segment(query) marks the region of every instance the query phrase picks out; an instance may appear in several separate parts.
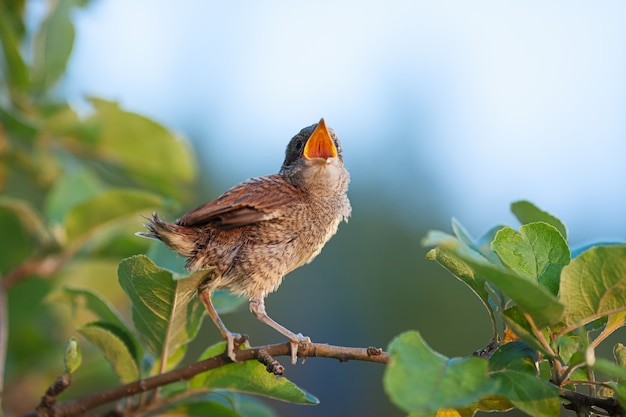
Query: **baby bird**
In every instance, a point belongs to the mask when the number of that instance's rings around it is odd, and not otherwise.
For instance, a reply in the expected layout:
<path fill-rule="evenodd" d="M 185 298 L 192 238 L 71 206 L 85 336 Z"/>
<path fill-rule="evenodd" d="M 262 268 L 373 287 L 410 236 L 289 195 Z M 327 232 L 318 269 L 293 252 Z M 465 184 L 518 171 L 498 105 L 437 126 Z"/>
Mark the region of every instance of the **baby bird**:
<path fill-rule="evenodd" d="M 189 212 L 173 223 L 162 221 L 155 212 L 148 220 L 147 231 L 137 235 L 159 240 L 188 260 L 186 266 L 191 271 L 201 268 L 214 267 L 212 274 L 198 289 L 198 296 L 227 343 L 227 355 L 235 362 L 235 341 L 242 336 L 228 331 L 211 302 L 211 293 L 217 289 L 227 289 L 233 294 L 248 297 L 251 312 L 260 320 L 290 339 L 292 363 L 296 362 L 299 343 L 311 340 L 287 329 L 268 316 L 264 302 L 266 296 L 277 289 L 287 273 L 313 260 L 320 252 L 325 244 L 336 232 L 341 221 L 347 220 L 351 213 L 351 206 L 347 195 L 349 175 L 344 165 L 340 140 L 322 119 L 318 123 L 305 128 L 292 138 L 287 147 L 285 158 L 279 173 L 250 179 L 235 186 L 217 198 Z"/>

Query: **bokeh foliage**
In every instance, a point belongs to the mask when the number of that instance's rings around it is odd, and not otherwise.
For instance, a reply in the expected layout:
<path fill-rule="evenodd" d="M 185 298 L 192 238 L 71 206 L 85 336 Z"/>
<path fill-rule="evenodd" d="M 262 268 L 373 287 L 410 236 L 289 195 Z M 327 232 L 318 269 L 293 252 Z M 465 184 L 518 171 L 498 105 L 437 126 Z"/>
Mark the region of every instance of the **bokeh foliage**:
<path fill-rule="evenodd" d="M 3 298 L 7 302 L 0 314 L 9 335 L 4 372 L 5 408 L 17 413 L 34 407 L 46 388 L 63 369 L 63 350 L 75 324 L 68 306 L 99 311 L 112 311 L 94 292 L 103 294 L 123 307 L 123 293 L 116 281 L 116 269 L 120 258 L 147 251 L 149 243 L 132 235 L 140 223 L 139 213 L 147 214 L 158 208 L 171 208 L 187 199 L 196 174 L 195 162 L 188 143 L 154 121 L 122 109 L 115 103 L 95 98 L 86 99 L 89 110 L 80 115 L 55 91 L 65 72 L 74 39 L 74 27 L 70 18 L 73 9 L 86 5 L 84 1 L 49 2 L 47 15 L 41 25 L 31 30 L 25 24 L 26 1 L 1 1 L 0 6 L 0 39 L 2 47 L 0 81 L 0 268 Z M 102 362 L 86 354 L 91 375 L 82 386 L 84 390 L 110 382 L 110 372 Z M 101 340 L 101 333 L 112 328 L 92 324 L 81 327 L 81 333 L 94 340 Z"/>

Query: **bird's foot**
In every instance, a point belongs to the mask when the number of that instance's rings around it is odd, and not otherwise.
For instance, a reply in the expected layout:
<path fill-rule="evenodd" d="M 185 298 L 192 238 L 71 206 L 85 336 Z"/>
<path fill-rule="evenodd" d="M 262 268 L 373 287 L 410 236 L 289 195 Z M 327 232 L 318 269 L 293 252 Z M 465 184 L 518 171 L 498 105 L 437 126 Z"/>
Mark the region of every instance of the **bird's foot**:
<path fill-rule="evenodd" d="M 308 337 L 304 336 L 300 333 L 294 336 L 296 337 L 294 339 L 290 339 L 291 361 L 291 362 L 294 366 L 297 362 L 297 357 L 298 351 L 300 344 L 304 344 L 311 343 L 311 339 Z"/>
<path fill-rule="evenodd" d="M 234 362 L 239 362 L 236 357 L 235 351 L 239 349 L 241 345 L 245 343 L 248 339 L 248 335 L 243 335 L 236 333 L 230 333 L 230 332 L 224 335 L 227 342 L 227 347 L 226 352 L 228 357 Z"/>

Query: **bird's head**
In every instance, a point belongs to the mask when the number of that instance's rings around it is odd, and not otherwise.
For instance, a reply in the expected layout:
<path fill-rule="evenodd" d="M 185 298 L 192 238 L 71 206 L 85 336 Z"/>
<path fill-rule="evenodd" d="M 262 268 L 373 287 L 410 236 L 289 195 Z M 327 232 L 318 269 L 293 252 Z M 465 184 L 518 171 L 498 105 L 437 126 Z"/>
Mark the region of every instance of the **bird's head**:
<path fill-rule="evenodd" d="M 285 159 L 279 173 L 299 187 L 311 190 L 320 189 L 330 191 L 340 190 L 344 193 L 350 177 L 344 167 L 341 143 L 334 131 L 326 126 L 325 119 L 321 119 L 319 123 L 306 127 L 293 137 L 287 146 Z"/>

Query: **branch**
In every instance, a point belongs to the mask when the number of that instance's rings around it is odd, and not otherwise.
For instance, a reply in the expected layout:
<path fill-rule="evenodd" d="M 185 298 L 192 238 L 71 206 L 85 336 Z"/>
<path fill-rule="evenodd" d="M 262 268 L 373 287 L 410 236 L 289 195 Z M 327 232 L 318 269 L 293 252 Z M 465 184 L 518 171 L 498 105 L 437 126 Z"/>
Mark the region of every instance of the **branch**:
<path fill-rule="evenodd" d="M 28 260 L 7 273 L 0 282 L 5 290 L 10 288 L 23 279 L 33 275 L 37 275 L 47 277 L 57 272 L 67 259 L 67 256 L 60 256 L 50 255 L 40 259 L 34 259 Z"/>
<path fill-rule="evenodd" d="M 165 385 L 179 381 L 187 380 L 200 373 L 232 363 L 225 352 L 224 353 L 199 362 L 152 377 L 137 381 L 79 399 L 56 404 L 47 409 L 29 412 L 23 417 L 70 417 L 82 415 L 88 410 L 130 396 L 152 390 Z M 335 346 L 316 343 L 301 343 L 298 350 L 298 357 L 318 357 L 333 358 L 343 362 L 354 360 L 366 361 L 380 363 L 388 363 L 390 355 L 379 348 L 358 348 Z M 276 366 L 276 361 L 272 360 L 271 356 L 290 356 L 290 343 L 284 343 L 239 350 L 235 352 L 237 361 L 258 360 L 268 366 L 268 371 L 275 373 L 280 372 L 280 367 Z"/>
<path fill-rule="evenodd" d="M 593 407 L 600 408 L 606 411 L 609 416 L 622 416 L 626 415 L 626 411 L 615 398 L 599 398 L 591 396 L 565 389 L 561 389 L 561 398 L 568 400 L 571 404 L 563 404 L 563 408 L 577 412 L 581 411 L 584 412 L 588 412 Z"/>

